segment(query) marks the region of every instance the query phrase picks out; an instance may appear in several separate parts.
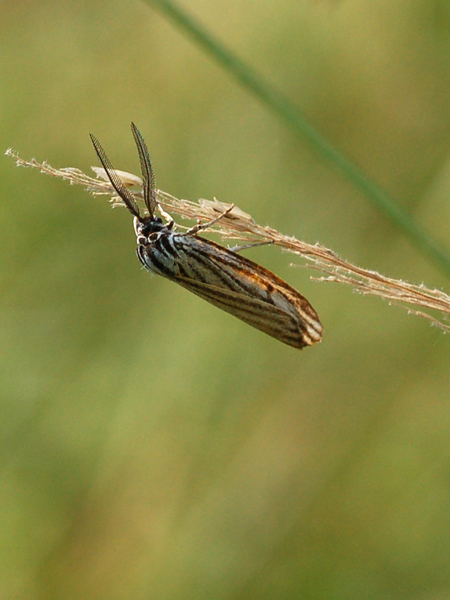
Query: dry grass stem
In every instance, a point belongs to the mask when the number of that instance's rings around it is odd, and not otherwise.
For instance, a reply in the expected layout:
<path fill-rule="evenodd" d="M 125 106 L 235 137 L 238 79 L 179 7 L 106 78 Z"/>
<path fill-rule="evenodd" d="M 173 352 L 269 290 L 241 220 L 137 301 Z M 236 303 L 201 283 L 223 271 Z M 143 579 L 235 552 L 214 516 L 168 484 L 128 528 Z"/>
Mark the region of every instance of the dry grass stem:
<path fill-rule="evenodd" d="M 379 296 L 407 309 L 409 313 L 428 319 L 433 324 L 445 331 L 450 331 L 450 296 L 438 290 L 393 279 L 372 271 L 358 267 L 340 258 L 331 250 L 319 244 L 312 245 L 284 235 L 269 227 L 264 227 L 255 223 L 251 216 L 234 206 L 231 212 L 218 221 L 213 228 L 225 239 L 239 240 L 245 243 L 260 242 L 268 242 L 307 259 L 311 263 L 310 267 L 321 272 L 325 275 L 314 279 L 318 281 L 335 282 L 351 285 L 354 290 L 362 294 Z M 55 169 L 45 162 L 39 163 L 35 160 L 25 161 L 10 149 L 5 153 L 14 158 L 18 166 L 33 167 L 48 175 L 65 179 L 71 184 L 83 185 L 92 195 L 110 195 L 112 206 L 123 206 L 121 199 L 117 196 L 103 169 L 96 167 L 92 167 L 98 178 L 90 177 L 77 168 Z M 225 211 L 230 205 L 214 200 L 201 200 L 197 203 L 182 199 L 178 199 L 158 189 L 157 193 L 158 201 L 162 208 L 188 219 L 207 222 Z M 126 186 L 138 188 L 132 192 L 142 200 L 142 181 L 139 177 L 125 172 L 117 171 Z"/>

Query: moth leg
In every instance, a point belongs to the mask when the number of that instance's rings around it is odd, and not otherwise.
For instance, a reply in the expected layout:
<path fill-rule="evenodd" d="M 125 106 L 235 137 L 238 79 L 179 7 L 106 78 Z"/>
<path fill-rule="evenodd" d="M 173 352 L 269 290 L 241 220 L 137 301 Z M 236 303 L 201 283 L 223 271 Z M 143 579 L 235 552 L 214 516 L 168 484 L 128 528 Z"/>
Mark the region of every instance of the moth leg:
<path fill-rule="evenodd" d="M 167 221 L 166 226 L 168 229 L 172 229 L 175 223 L 174 219 L 172 218 L 170 214 L 165 211 L 164 210 L 158 202 L 158 209 L 160 213 L 164 218 Z"/>
<path fill-rule="evenodd" d="M 204 230 L 209 228 L 220 220 L 232 211 L 234 207 L 234 204 L 231 204 L 229 208 L 224 211 L 217 217 L 206 223 L 202 224 L 198 224 L 192 227 L 186 231 L 186 235 L 194 235 L 200 231 Z"/>
<path fill-rule="evenodd" d="M 272 240 L 268 240 L 266 241 L 250 243 L 245 245 L 229 247 L 228 249 L 233 252 L 237 253 L 243 250 L 249 249 L 254 247 L 273 244 L 275 242 Z"/>

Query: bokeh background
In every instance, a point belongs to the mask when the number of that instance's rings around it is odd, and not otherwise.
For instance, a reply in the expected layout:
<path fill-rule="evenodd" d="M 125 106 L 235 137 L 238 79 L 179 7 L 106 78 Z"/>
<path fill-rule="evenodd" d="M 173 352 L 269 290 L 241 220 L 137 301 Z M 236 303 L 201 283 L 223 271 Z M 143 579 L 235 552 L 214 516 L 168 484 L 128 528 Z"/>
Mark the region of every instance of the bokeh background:
<path fill-rule="evenodd" d="M 143 272 L 134 254 L 135 238 L 129 214 L 64 182 L 16 166 L 11 158 L 1 158 L 0 418 L 0 599 L 290 599 L 294 598 L 443 600 L 450 597 L 450 338 L 423 320 L 376 298 L 363 298 L 338 285 L 311 282 L 309 270 L 290 268 L 292 257 L 267 246 L 245 253 L 279 274 L 308 297 L 321 316 L 325 329 L 323 343 L 299 352 L 251 328 L 169 282 Z M 397 278 L 450 290 L 450 281 L 357 190 L 150 5 L 137 1 L 4 1 L 0 3 L 0 138 L 3 149 L 13 146 L 22 156 L 87 170 L 97 162 L 88 134 L 96 133 L 117 168 L 137 173 L 140 168 L 128 123 L 135 121 L 148 141 L 159 187 L 174 195 L 194 200 L 202 197 L 235 203 L 259 222 L 312 243 L 319 241 L 354 263 Z M 294 101 L 318 129 L 349 156 L 443 242 L 449 244 L 450 202 L 450 9 L 447 0 L 193 1 L 183 4 L 211 31 Z"/>

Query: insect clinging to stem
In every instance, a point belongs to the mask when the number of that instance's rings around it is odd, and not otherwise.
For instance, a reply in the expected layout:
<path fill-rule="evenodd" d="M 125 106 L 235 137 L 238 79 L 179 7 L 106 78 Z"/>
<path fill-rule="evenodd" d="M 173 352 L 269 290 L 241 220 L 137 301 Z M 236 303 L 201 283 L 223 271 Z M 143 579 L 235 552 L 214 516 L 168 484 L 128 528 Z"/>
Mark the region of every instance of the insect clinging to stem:
<path fill-rule="evenodd" d="M 190 291 L 212 304 L 284 343 L 299 349 L 320 341 L 322 336 L 323 328 L 316 312 L 307 299 L 287 283 L 267 269 L 227 248 L 199 236 L 199 232 L 210 227 L 230 212 L 234 205 L 208 223 L 195 225 L 183 233 L 175 231 L 173 219 L 169 218 L 166 224 L 155 213 L 158 207 L 154 175 L 147 146 L 137 127 L 132 122 L 131 127 L 138 152 L 143 179 L 143 196 L 147 212 L 142 212 L 134 195 L 123 183 L 96 137 L 91 134 L 91 138 L 98 157 L 113 187 L 129 211 L 134 217 L 134 227 L 137 238 L 137 256 L 146 270 L 165 277 Z M 161 214 L 166 218 L 166 214 L 160 209 Z"/>

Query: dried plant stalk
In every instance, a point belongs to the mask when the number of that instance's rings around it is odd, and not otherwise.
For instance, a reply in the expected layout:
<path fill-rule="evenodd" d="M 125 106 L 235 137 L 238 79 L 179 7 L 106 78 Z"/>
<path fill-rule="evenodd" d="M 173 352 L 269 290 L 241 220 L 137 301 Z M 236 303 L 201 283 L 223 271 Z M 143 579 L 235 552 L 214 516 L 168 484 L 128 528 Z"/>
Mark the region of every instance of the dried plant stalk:
<path fill-rule="evenodd" d="M 300 241 L 293 237 L 288 237 L 269 227 L 264 227 L 255 223 L 251 216 L 234 206 L 232 211 L 218 221 L 214 228 L 225 239 L 231 239 L 247 242 L 267 242 L 278 246 L 287 251 L 301 256 L 308 260 L 311 268 L 326 274 L 314 280 L 341 283 L 351 285 L 356 292 L 366 295 L 375 295 L 386 299 L 391 303 L 407 309 L 409 313 L 425 318 L 444 331 L 450 331 L 450 296 L 441 291 L 428 288 L 422 284 L 416 285 L 384 276 L 376 272 L 358 267 L 340 258 L 331 250 L 317 243 L 313 245 Z M 34 159 L 27 161 L 20 158 L 17 153 L 9 149 L 5 153 L 14 158 L 18 166 L 38 168 L 42 173 L 67 180 L 71 184 L 83 185 L 93 195 L 109 195 L 113 206 L 123 205 L 106 176 L 102 168 L 92 167 L 98 178 L 90 177 L 77 168 L 55 169 L 45 162 L 39 163 Z M 208 221 L 231 206 L 214 199 L 213 201 L 201 199 L 198 203 L 176 198 L 158 189 L 157 194 L 158 202 L 163 209 L 193 220 Z M 133 192 L 137 198 L 142 198 L 142 180 L 133 174 L 117 171 L 126 186 L 135 186 L 138 190 Z M 436 311 L 436 315 L 427 311 Z"/>

